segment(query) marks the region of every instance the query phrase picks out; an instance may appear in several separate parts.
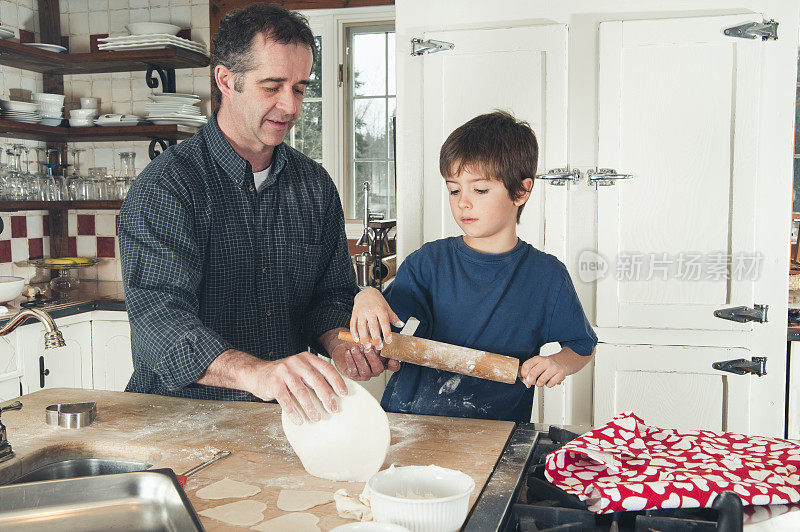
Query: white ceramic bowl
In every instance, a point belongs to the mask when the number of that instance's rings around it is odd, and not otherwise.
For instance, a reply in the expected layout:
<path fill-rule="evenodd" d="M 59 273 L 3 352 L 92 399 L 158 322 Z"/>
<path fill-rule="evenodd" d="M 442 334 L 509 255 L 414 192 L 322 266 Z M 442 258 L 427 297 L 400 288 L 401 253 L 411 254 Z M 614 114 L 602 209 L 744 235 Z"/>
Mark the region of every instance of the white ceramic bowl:
<path fill-rule="evenodd" d="M 164 23 L 152 22 L 139 22 L 137 23 L 132 23 L 125 26 L 128 31 L 131 35 L 160 34 L 176 35 L 181 29 L 179 26 Z"/>
<path fill-rule="evenodd" d="M 0 107 L 5 110 L 11 111 L 28 112 L 38 112 L 39 107 L 38 103 L 33 102 L 11 101 L 4 100 L 0 100 Z"/>
<path fill-rule="evenodd" d="M 40 119 L 39 124 L 49 126 L 60 126 L 61 123 L 63 119 L 61 118 L 54 118 L 42 117 L 44 118 Z"/>
<path fill-rule="evenodd" d="M 94 121 L 90 118 L 86 119 L 82 118 L 70 118 L 69 121 L 70 127 L 89 127 L 94 126 Z"/>
<path fill-rule="evenodd" d="M 21 277 L 7 276 L 0 276 L 0 303 L 8 302 L 20 296 L 23 287 L 25 283 L 25 279 Z"/>
<path fill-rule="evenodd" d="M 65 95 L 49 93 L 32 93 L 31 99 L 35 102 L 39 102 L 43 105 L 47 105 L 62 106 L 65 99 Z"/>
<path fill-rule="evenodd" d="M 98 113 L 96 109 L 85 109 L 74 109 L 69 111 L 70 117 L 73 118 L 81 118 L 85 119 L 92 118 L 96 117 Z"/>
<path fill-rule="evenodd" d="M 94 97 L 80 97 L 80 104 L 82 109 L 98 109 L 98 99 Z"/>
<path fill-rule="evenodd" d="M 373 521 L 350 523 L 338 526 L 329 532 L 410 532 L 408 529 L 402 526 L 388 523 L 379 523 Z"/>
<path fill-rule="evenodd" d="M 429 466 L 417 466 L 391 467 L 372 476 L 368 482 L 370 490 L 372 512 L 376 522 L 397 524 L 407 528 L 413 532 L 448 532 L 460 530 L 468 512 L 470 495 L 476 486 L 474 480 L 462 472 L 431 465 Z"/>

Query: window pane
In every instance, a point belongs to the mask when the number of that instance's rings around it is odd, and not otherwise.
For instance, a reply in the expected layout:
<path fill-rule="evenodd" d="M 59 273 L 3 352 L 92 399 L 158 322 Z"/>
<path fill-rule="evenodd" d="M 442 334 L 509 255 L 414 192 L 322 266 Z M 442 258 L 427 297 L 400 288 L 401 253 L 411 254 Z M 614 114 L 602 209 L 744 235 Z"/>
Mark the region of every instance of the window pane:
<path fill-rule="evenodd" d="M 318 161 L 322 159 L 322 102 L 303 102 L 301 114 L 295 126 L 295 145 L 294 147 L 309 157 Z"/>
<path fill-rule="evenodd" d="M 395 98 L 388 98 L 388 109 L 389 113 L 387 126 L 388 152 L 388 159 L 394 159 L 394 144 L 393 119 L 396 115 L 396 102 Z"/>
<path fill-rule="evenodd" d="M 385 59 L 386 47 L 386 35 L 384 31 L 379 33 L 372 33 L 354 34 L 352 49 L 354 86 L 356 96 L 367 96 L 384 95 L 386 87 L 386 63 Z"/>
<path fill-rule="evenodd" d="M 386 158 L 386 136 L 386 116 L 385 101 L 382 97 L 373 99 L 358 99 L 353 102 L 354 117 L 353 115 L 355 159 L 372 158 Z"/>
<path fill-rule="evenodd" d="M 388 181 L 389 185 L 388 190 L 388 198 L 389 209 L 388 218 L 396 218 L 396 195 L 395 164 L 392 160 L 388 164 Z"/>
<path fill-rule="evenodd" d="M 355 162 L 355 189 L 356 193 L 354 198 L 355 208 L 350 215 L 351 218 L 363 218 L 363 192 L 362 185 L 364 181 L 369 181 L 371 185 L 370 198 L 370 212 L 380 212 L 386 214 L 390 198 L 388 196 L 389 184 L 387 178 L 387 164 L 384 162 Z M 392 187 L 391 203 L 394 202 L 394 192 Z"/>
<path fill-rule="evenodd" d="M 317 50 L 317 58 L 312 70 L 310 77 L 310 83 L 305 93 L 305 97 L 322 97 L 322 43 L 321 36 L 316 36 L 315 39 Z"/>
<path fill-rule="evenodd" d="M 388 63 L 388 95 L 396 95 L 395 64 L 395 33 L 388 33 L 387 40 L 388 38 Z"/>

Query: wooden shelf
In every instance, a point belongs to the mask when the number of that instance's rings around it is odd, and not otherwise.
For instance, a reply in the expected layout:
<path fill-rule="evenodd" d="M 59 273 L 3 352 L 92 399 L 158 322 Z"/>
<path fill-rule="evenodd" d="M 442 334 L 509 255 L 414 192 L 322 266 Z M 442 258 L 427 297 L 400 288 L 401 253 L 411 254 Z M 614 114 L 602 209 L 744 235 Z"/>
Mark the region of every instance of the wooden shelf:
<path fill-rule="evenodd" d="M 7 40 L 0 40 L 0 65 L 4 65 L 47 74 L 63 74 L 104 73 L 147 70 L 150 65 L 155 65 L 177 69 L 205 67 L 209 65 L 209 56 L 181 48 L 171 48 L 143 50 L 109 51 L 70 54 L 53 52 L 42 50 Z"/>
<path fill-rule="evenodd" d="M 168 140 L 180 140 L 188 138 L 195 134 L 199 128 L 189 126 L 175 125 L 154 125 L 114 126 L 75 128 L 24 123 L 0 119 L 0 137 L 10 137 L 49 142 L 96 142 L 119 141 L 133 141 L 157 138 Z"/>
<path fill-rule="evenodd" d="M 5 212 L 27 210 L 75 210 L 79 209 L 92 210 L 119 210 L 122 204 L 122 200 L 95 201 L 24 201 L 0 200 L 0 211 Z"/>

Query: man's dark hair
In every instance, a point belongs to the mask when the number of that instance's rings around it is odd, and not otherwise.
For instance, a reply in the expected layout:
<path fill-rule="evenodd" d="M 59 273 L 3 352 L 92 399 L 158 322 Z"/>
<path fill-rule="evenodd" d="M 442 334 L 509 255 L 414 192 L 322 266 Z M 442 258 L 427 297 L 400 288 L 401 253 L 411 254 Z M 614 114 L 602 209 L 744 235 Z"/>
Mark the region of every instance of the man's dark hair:
<path fill-rule="evenodd" d="M 262 34 L 277 43 L 305 45 L 311 49 L 314 62 L 317 55 L 316 45 L 313 33 L 308 25 L 308 20 L 302 14 L 288 10 L 275 4 L 255 3 L 243 8 L 230 11 L 220 22 L 219 29 L 213 39 L 213 47 L 211 61 L 212 82 L 214 78 L 214 68 L 218 65 L 226 66 L 234 75 L 235 90 L 242 92 L 241 79 L 242 75 L 253 68 L 252 46 L 255 35 Z M 212 85 L 212 97 L 218 104 L 221 100 L 221 93 L 215 81 Z"/>
<path fill-rule="evenodd" d="M 496 111 L 475 117 L 453 131 L 441 147 L 440 154 L 440 173 L 445 178 L 460 175 L 465 169 L 488 178 L 501 181 L 514 201 L 519 198 L 526 192 L 522 181 L 527 178 L 535 179 L 538 161 L 538 145 L 536 136 L 527 122 L 517 120 L 513 115 L 504 111 Z M 519 207 L 517 214 L 518 223 L 524 204 Z"/>

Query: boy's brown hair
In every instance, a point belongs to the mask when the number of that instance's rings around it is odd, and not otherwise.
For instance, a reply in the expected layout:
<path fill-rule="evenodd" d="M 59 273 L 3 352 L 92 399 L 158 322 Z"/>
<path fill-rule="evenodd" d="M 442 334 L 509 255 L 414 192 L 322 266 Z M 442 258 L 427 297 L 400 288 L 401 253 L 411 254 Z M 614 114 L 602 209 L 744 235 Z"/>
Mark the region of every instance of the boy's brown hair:
<path fill-rule="evenodd" d="M 508 112 L 497 111 L 477 116 L 454 130 L 443 144 L 440 151 L 440 172 L 444 178 L 460 175 L 463 170 L 467 169 L 503 183 L 513 201 L 526 192 L 522 181 L 527 178 L 535 180 L 538 160 L 538 144 L 535 134 L 527 122 L 518 120 Z M 518 224 L 524 204 L 519 207 L 517 214 Z"/>

